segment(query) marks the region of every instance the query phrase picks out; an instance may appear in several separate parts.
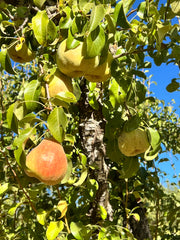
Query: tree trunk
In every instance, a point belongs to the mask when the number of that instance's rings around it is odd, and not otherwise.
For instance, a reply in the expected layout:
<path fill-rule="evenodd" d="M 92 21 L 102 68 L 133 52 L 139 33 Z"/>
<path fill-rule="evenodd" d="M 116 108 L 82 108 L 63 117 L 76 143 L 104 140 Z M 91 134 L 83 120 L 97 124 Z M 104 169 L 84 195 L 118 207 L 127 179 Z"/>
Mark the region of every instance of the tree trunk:
<path fill-rule="evenodd" d="M 93 224 L 95 224 L 101 219 L 99 213 L 99 206 L 102 206 L 106 210 L 107 214 L 107 219 L 112 221 L 113 217 L 113 210 L 109 201 L 109 191 L 108 176 L 109 170 L 107 165 L 105 161 L 106 153 L 106 149 L 105 145 L 103 141 L 104 137 L 104 131 L 105 123 L 102 114 L 101 109 L 97 111 L 91 108 L 91 107 L 88 103 L 86 92 L 87 90 L 85 84 L 81 87 L 82 93 L 82 97 L 79 103 L 80 117 L 80 132 L 82 140 L 81 143 L 88 160 L 89 169 L 90 173 L 90 177 L 94 179 L 98 182 L 99 187 L 96 193 L 95 199 L 92 203 L 89 210 L 89 215 Z M 93 170 L 89 167 L 93 165 Z"/>

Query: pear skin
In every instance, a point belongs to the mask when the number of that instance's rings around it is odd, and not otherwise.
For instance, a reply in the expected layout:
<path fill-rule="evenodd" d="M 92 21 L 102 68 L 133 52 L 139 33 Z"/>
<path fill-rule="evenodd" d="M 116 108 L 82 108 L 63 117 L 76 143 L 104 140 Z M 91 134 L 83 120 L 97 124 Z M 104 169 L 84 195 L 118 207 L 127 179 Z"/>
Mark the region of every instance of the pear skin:
<path fill-rule="evenodd" d="M 112 59 L 113 59 L 111 54 L 109 53 L 107 58 L 105 62 L 101 64 L 100 63 L 100 56 L 97 56 L 93 58 L 85 58 L 85 55 L 83 46 L 83 42 L 81 42 L 78 46 L 73 49 L 67 49 L 66 44 L 66 40 L 65 40 L 63 41 L 62 41 L 57 50 L 56 58 L 56 62 L 59 69 L 62 72 L 67 76 L 77 78 L 75 77 L 80 77 L 84 76 L 88 81 L 97 82 L 102 82 L 107 80 L 110 76 L 110 70 Z"/>
<path fill-rule="evenodd" d="M 22 45 L 21 49 L 20 50 L 16 50 L 16 43 L 10 46 L 9 50 L 8 48 L 8 53 L 11 59 L 15 62 L 24 63 L 32 61 L 34 59 L 35 59 L 36 54 L 28 48 L 27 44 L 24 42 Z"/>
<path fill-rule="evenodd" d="M 135 156 L 139 154 L 143 153 L 148 149 L 150 145 L 148 140 L 147 133 L 142 129 L 135 129 L 135 130 L 128 132 L 122 131 L 118 139 L 118 145 L 121 152 L 126 156 Z"/>
<path fill-rule="evenodd" d="M 54 96 L 61 92 L 73 92 L 73 87 L 72 83 L 71 78 L 63 74 L 58 70 L 57 70 L 54 75 L 51 76 L 49 80 L 49 91 L 50 97 L 56 97 Z M 41 93 L 44 98 L 46 98 L 47 97 L 45 87 L 43 86 L 41 90 Z"/>
<path fill-rule="evenodd" d="M 26 158 L 26 167 L 25 172 L 28 176 L 37 178 L 38 179 L 42 182 L 48 185 L 55 185 L 61 182 L 65 175 L 67 170 L 67 160 L 66 155 L 62 146 L 62 145 L 54 140 L 48 139 L 43 139 L 41 143 L 32 150 L 29 153 Z"/>

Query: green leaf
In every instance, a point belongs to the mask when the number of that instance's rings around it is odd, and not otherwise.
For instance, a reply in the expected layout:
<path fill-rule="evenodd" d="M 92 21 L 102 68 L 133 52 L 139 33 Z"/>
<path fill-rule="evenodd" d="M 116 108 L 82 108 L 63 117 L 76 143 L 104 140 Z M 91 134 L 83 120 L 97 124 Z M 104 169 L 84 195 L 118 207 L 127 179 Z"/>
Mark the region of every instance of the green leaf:
<path fill-rule="evenodd" d="M 52 240 L 56 239 L 56 238 L 63 229 L 64 228 L 64 224 L 63 221 L 51 221 L 48 227 L 46 232 L 46 236 L 48 240 Z"/>
<path fill-rule="evenodd" d="M 20 147 L 14 151 L 14 154 L 16 161 L 20 167 L 26 168 L 24 167 L 26 167 L 25 163 L 26 157 L 26 155 L 24 151 L 23 147 Z"/>
<path fill-rule="evenodd" d="M 35 110 L 38 106 L 39 96 L 41 92 L 40 84 L 38 80 L 33 80 L 27 84 L 24 92 L 24 97 L 27 110 L 31 112 Z"/>
<path fill-rule="evenodd" d="M 127 20 L 124 10 L 123 2 L 121 1 L 117 3 L 115 7 L 114 14 L 114 20 L 116 24 L 116 26 L 119 26 L 123 28 L 130 28 L 131 26 Z"/>
<path fill-rule="evenodd" d="M 23 147 L 24 149 L 26 141 L 31 137 L 31 136 L 36 134 L 36 129 L 34 128 L 26 128 L 25 130 L 24 128 L 14 140 L 13 145 L 17 147 Z"/>
<path fill-rule="evenodd" d="M 71 232 L 74 237 L 78 240 L 84 240 L 81 234 L 81 233 L 83 226 L 81 222 L 75 223 L 76 222 L 71 222 L 70 227 Z"/>
<path fill-rule="evenodd" d="M 15 108 L 16 108 L 16 104 L 14 103 L 12 104 L 11 104 L 7 111 L 7 117 L 6 115 L 7 119 L 8 127 L 13 131 L 16 133 L 18 133 L 18 120 L 14 112 Z"/>
<path fill-rule="evenodd" d="M 133 116 L 127 121 L 126 122 L 124 125 L 124 131 L 129 132 L 130 132 L 138 128 L 141 121 L 141 119 L 138 114 L 134 116 Z"/>
<path fill-rule="evenodd" d="M 170 6 L 171 5 L 172 12 L 177 16 L 180 16 L 180 4 L 179 0 L 172 0 L 169 2 L 171 2 Z"/>
<path fill-rule="evenodd" d="M 2 186 L 0 183 L 0 196 L 4 194 L 4 192 L 5 194 L 7 190 L 8 192 L 9 187 L 9 183 L 4 183 Z"/>
<path fill-rule="evenodd" d="M 122 168 L 120 171 L 121 176 L 119 177 L 124 178 L 129 178 L 135 175 L 139 169 L 139 165 L 140 167 L 139 163 L 138 158 L 134 157 L 131 157 L 127 158 L 123 161 Z"/>
<path fill-rule="evenodd" d="M 91 32 L 85 40 L 86 53 L 86 57 L 88 58 L 92 58 L 96 56 L 101 54 L 103 47 L 104 49 L 105 43 L 105 36 L 104 29 L 100 26 L 98 26 L 95 30 Z"/>
<path fill-rule="evenodd" d="M 162 42 L 167 33 L 173 28 L 173 26 L 169 24 L 167 25 L 165 25 L 161 23 L 157 23 L 157 46 L 159 50 L 161 46 L 161 44 Z"/>
<path fill-rule="evenodd" d="M 94 6 L 91 13 L 89 24 L 89 31 L 88 29 L 89 34 L 97 28 L 104 17 L 105 15 L 105 10 L 103 5 L 101 4 L 97 4 L 99 5 L 94 5 Z"/>
<path fill-rule="evenodd" d="M 63 218 L 66 214 L 68 208 L 68 204 L 67 203 L 65 200 L 62 200 L 58 202 L 57 208 L 61 213 L 60 219 L 61 218 Z"/>
<path fill-rule="evenodd" d="M 167 85 L 166 89 L 168 92 L 173 92 L 178 90 L 180 86 L 180 84 L 175 80 L 177 79 L 172 79 L 170 84 L 168 84 L 168 87 Z"/>
<path fill-rule="evenodd" d="M 58 93 L 55 97 L 55 98 L 65 102 L 68 103 L 76 103 L 77 101 L 75 95 L 71 92 L 60 92 L 62 93 Z"/>
<path fill-rule="evenodd" d="M 81 164 L 82 162 L 83 167 L 86 167 L 87 159 L 86 155 L 82 153 L 79 153 L 80 158 L 81 160 Z"/>
<path fill-rule="evenodd" d="M 107 21 L 108 25 L 108 29 L 109 33 L 111 33 L 115 34 L 116 30 L 115 25 L 113 19 L 110 15 L 111 14 L 106 14 L 105 17 Z"/>
<path fill-rule="evenodd" d="M 37 221 L 42 225 L 45 225 L 46 223 L 46 219 L 49 214 L 50 213 L 42 209 L 38 209 L 37 217 Z"/>
<path fill-rule="evenodd" d="M 102 219 L 105 220 L 107 217 L 107 212 L 105 208 L 101 205 L 99 206 L 100 210 L 100 214 Z"/>
<path fill-rule="evenodd" d="M 71 28 L 69 28 L 67 42 L 66 40 L 66 45 L 67 49 L 73 49 L 79 45 L 81 43 L 76 39 L 75 39 L 71 32 Z"/>
<path fill-rule="evenodd" d="M 151 145 L 153 149 L 157 149 L 155 148 L 159 147 L 160 143 L 161 143 L 161 139 L 159 134 L 158 131 L 149 127 L 150 128 L 147 128 L 149 140 Z"/>
<path fill-rule="evenodd" d="M 43 8 L 42 7 L 46 0 L 33 0 L 34 4 L 39 8 Z"/>
<path fill-rule="evenodd" d="M 68 162 L 68 166 L 66 174 L 64 178 L 62 179 L 61 184 L 63 184 L 67 183 L 71 175 L 72 169 L 73 165 L 72 167 L 72 162 L 70 158 L 67 158 Z"/>
<path fill-rule="evenodd" d="M 1 48 L 0 55 L 0 64 L 3 69 L 7 72 L 11 74 L 15 74 L 15 71 L 13 70 L 9 56 L 7 52 L 7 48 L 6 48 L 2 46 Z"/>
<path fill-rule="evenodd" d="M 34 32 L 35 37 L 40 45 L 45 46 L 50 43 L 53 42 L 56 36 L 56 27 L 52 20 L 49 20 L 48 16 L 45 10 L 41 11 L 39 11 L 32 19 L 32 28 Z"/>
<path fill-rule="evenodd" d="M 17 209 L 22 203 L 17 203 L 13 204 L 13 206 L 8 210 L 8 214 L 12 216 L 14 215 Z"/>
<path fill-rule="evenodd" d="M 86 168 L 83 168 L 81 175 L 78 181 L 76 183 L 72 184 L 77 187 L 78 186 L 82 185 L 86 179 L 87 177 L 87 175 L 88 173 Z"/>
<path fill-rule="evenodd" d="M 62 16 L 60 20 L 59 25 L 60 29 L 68 29 L 70 28 L 72 24 L 73 14 L 72 10 L 69 6 L 65 6 L 67 7 L 63 8 L 63 13 L 65 13 L 65 17 Z"/>
<path fill-rule="evenodd" d="M 64 112 L 63 108 L 59 107 L 56 107 L 50 114 L 47 120 L 47 125 L 50 132 L 57 141 L 62 142 L 63 142 L 65 136 L 65 132 L 67 123 L 67 118 L 65 113 Z"/>
<path fill-rule="evenodd" d="M 138 7 L 137 15 L 142 19 L 143 19 L 146 11 L 147 11 L 146 2 L 145 0 L 144 2 L 140 3 L 140 5 Z"/>

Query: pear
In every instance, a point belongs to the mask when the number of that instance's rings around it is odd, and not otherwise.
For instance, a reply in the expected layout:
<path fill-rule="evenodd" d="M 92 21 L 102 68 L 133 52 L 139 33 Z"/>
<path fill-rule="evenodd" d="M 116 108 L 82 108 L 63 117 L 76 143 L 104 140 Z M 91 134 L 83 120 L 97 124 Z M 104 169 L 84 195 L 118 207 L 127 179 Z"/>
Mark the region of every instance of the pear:
<path fill-rule="evenodd" d="M 72 83 L 71 78 L 65 75 L 58 70 L 56 70 L 56 71 L 49 79 L 48 83 L 49 93 L 50 97 L 55 97 L 58 93 L 65 92 L 73 92 L 73 87 Z M 45 99 L 47 96 L 45 86 L 43 86 L 41 90 L 41 94 Z"/>
<path fill-rule="evenodd" d="M 55 185 L 61 182 L 65 175 L 67 170 L 67 160 L 66 155 L 63 148 L 61 144 L 52 139 L 43 139 L 42 142 L 29 152 L 26 158 L 26 165 L 25 172 L 28 176 L 37 178 L 38 179 L 42 182 L 48 185 Z"/>
<path fill-rule="evenodd" d="M 24 63 L 32 61 L 32 60 L 35 59 L 35 55 L 36 56 L 35 52 L 29 49 L 25 41 L 21 43 L 22 45 L 18 50 L 18 44 L 16 42 L 12 44 L 11 45 L 8 50 L 8 53 L 11 59 L 15 62 Z"/>
<path fill-rule="evenodd" d="M 138 128 L 132 131 L 128 132 L 127 132 L 123 130 L 118 138 L 118 146 L 121 152 L 126 156 L 135 156 L 139 154 L 143 153 L 148 149 L 150 145 L 148 139 L 146 131 L 142 129 Z"/>
<path fill-rule="evenodd" d="M 100 56 L 98 56 L 91 58 L 85 58 L 85 51 L 83 47 L 83 42 L 79 42 L 81 43 L 76 47 L 72 49 L 67 49 L 66 44 L 67 40 L 66 39 L 62 41 L 57 50 L 56 59 L 57 67 L 58 65 L 59 70 L 68 76 L 73 78 L 80 77 L 84 76 L 88 81 L 93 82 L 103 82 L 107 80 L 111 75 L 110 71 L 111 63 L 113 59 L 111 53 L 108 53 L 108 55 L 105 61 L 101 64 L 100 61 L 101 60 Z"/>

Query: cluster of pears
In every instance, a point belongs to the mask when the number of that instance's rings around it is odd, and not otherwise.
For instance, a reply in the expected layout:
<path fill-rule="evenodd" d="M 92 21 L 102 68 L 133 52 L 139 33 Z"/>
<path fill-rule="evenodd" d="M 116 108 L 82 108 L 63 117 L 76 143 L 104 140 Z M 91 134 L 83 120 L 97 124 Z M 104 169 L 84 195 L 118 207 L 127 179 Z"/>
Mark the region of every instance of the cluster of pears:
<path fill-rule="evenodd" d="M 110 68 L 112 60 L 112 55 L 109 53 L 106 60 L 101 65 L 99 56 L 92 58 L 85 58 L 84 53 L 83 43 L 80 43 L 76 48 L 68 50 L 66 46 L 66 40 L 63 40 L 57 50 L 56 58 L 57 68 L 55 72 L 48 80 L 48 85 L 49 97 L 54 97 L 58 94 L 62 92 L 73 92 L 73 87 L 71 78 L 81 77 L 84 76 L 88 81 L 97 82 L 103 82 L 107 80 L 110 76 Z M 60 183 L 64 177 L 67 171 L 67 162 L 66 155 L 63 148 L 61 144 L 51 139 L 44 139 L 40 144 L 30 151 L 26 158 L 26 166 L 25 171 L 28 176 L 37 178 L 42 182 L 48 185 L 54 185 Z M 16 52 L 16 47 L 14 44 L 9 50 L 9 54 L 11 58 L 15 61 L 23 63 L 25 61 L 32 61 L 34 58 L 34 53 L 30 51 L 25 42 L 20 50 Z M 44 84 L 41 90 L 41 94 L 43 98 L 47 98 L 47 92 Z"/>

